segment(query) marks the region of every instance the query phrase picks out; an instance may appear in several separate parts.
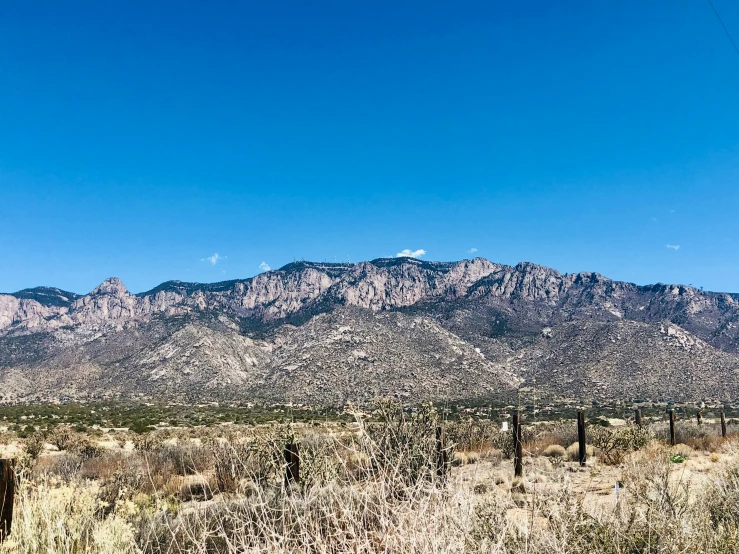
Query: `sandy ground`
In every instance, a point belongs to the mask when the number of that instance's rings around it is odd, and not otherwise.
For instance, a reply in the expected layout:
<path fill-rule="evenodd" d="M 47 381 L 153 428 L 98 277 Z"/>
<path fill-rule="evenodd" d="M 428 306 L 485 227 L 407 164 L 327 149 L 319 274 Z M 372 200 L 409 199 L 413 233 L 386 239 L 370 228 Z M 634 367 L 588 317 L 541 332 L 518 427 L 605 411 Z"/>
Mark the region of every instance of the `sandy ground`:
<path fill-rule="evenodd" d="M 526 530 L 533 519 L 536 525 L 546 525 L 546 520 L 537 516 L 533 507 L 537 496 L 547 496 L 560 494 L 565 490 L 583 500 L 583 507 L 591 513 L 615 510 L 618 502 L 628 501 L 630 491 L 623 485 L 625 469 L 629 461 L 619 466 L 608 466 L 595 459 L 589 460 L 584 468 L 576 462 L 554 460 L 541 456 L 524 458 L 523 471 L 523 480 L 514 479 L 513 460 L 504 460 L 498 464 L 483 460 L 477 463 L 453 468 L 451 478 L 453 482 L 457 480 L 477 494 L 490 495 L 501 495 L 514 501 L 517 507 L 508 511 L 509 518 Z M 688 457 L 684 462 L 673 464 L 672 482 L 686 483 L 691 494 L 695 494 L 704 488 L 715 475 L 719 475 L 725 467 L 739 462 L 739 455 L 731 450 L 716 454 L 693 451 L 681 445 L 675 448 L 682 452 L 688 452 Z M 618 500 L 615 483 L 619 483 Z"/>

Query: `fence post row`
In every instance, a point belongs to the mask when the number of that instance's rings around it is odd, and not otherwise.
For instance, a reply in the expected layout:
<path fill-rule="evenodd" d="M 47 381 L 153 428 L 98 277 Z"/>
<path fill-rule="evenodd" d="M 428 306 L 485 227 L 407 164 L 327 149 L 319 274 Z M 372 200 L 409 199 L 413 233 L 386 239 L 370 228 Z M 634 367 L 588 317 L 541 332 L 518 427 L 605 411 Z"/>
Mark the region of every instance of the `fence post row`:
<path fill-rule="evenodd" d="M 676 446 L 675 423 L 675 410 L 671 409 L 669 412 L 670 437 L 670 446 Z"/>
<path fill-rule="evenodd" d="M 0 505 L 0 541 L 2 541 L 10 534 L 12 524 L 16 479 L 14 468 L 14 460 L 8 459 L 0 459 L 0 494 L 2 494 L 2 502 Z"/>
<path fill-rule="evenodd" d="M 440 426 L 436 426 L 436 472 L 438 477 L 443 481 L 445 480 L 449 462 L 448 457 L 448 452 L 446 446 L 446 437 L 444 428 Z"/>
<path fill-rule="evenodd" d="M 512 430 L 514 442 L 514 477 L 522 477 L 522 459 L 523 455 L 522 438 L 520 415 L 517 410 L 513 415 L 513 428 Z"/>
<path fill-rule="evenodd" d="M 296 443 L 289 443 L 285 445 L 284 456 L 286 464 L 285 475 L 285 486 L 288 486 L 292 483 L 300 483 L 300 470 L 299 445 Z"/>
<path fill-rule="evenodd" d="M 722 437 L 726 438 L 727 432 L 726 425 L 725 410 L 723 407 L 721 410 L 720 416 L 721 424 Z"/>
<path fill-rule="evenodd" d="M 585 423 L 584 412 L 581 410 L 579 410 L 577 415 L 578 435 L 578 444 L 579 448 L 578 453 L 578 458 L 580 466 L 584 466 L 586 461 L 586 444 Z"/>

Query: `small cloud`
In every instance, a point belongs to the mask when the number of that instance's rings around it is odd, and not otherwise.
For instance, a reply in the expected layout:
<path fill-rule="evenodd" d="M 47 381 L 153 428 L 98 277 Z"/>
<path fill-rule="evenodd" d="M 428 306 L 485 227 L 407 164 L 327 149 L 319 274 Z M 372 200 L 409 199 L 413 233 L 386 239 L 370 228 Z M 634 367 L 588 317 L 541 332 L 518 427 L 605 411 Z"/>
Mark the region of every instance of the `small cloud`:
<path fill-rule="evenodd" d="M 261 270 L 266 272 L 271 270 L 271 267 L 264 261 L 262 261 L 259 265 L 259 267 Z"/>
<path fill-rule="evenodd" d="M 657 219 L 658 218 L 654 217 L 649 218 L 652 220 L 650 221 L 655 221 L 656 223 Z"/>
<path fill-rule="evenodd" d="M 473 247 L 468 250 L 468 253 L 472 254 L 473 253 L 477 252 L 478 250 L 478 249 Z"/>
<path fill-rule="evenodd" d="M 674 245 L 668 244 L 665 246 L 669 249 L 678 250 L 680 249 L 680 245 Z"/>
<path fill-rule="evenodd" d="M 673 209 L 669 210 L 669 213 L 675 213 L 675 211 L 676 210 Z"/>
<path fill-rule="evenodd" d="M 209 262 L 213 265 L 215 265 L 220 261 L 225 259 L 228 258 L 224 256 L 220 256 L 217 252 L 211 256 L 201 259 L 201 261 L 205 261 Z"/>
<path fill-rule="evenodd" d="M 413 251 L 409 249 L 405 249 L 400 252 L 396 254 L 396 257 L 407 257 L 418 258 L 425 255 L 426 253 L 425 249 L 420 249 Z"/>

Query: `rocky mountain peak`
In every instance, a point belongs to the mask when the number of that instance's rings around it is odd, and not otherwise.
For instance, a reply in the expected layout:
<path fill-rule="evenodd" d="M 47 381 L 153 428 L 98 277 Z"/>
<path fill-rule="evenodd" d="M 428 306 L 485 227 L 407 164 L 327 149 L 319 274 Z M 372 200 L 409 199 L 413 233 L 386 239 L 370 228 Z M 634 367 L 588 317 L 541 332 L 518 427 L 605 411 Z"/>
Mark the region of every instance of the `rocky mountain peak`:
<path fill-rule="evenodd" d="M 531 262 L 521 261 L 513 268 L 518 272 L 524 274 L 551 275 L 561 279 L 562 274 L 558 271 L 554 269 Z"/>
<path fill-rule="evenodd" d="M 110 277 L 104 281 L 97 287 L 91 291 L 90 295 L 100 295 L 125 296 L 129 294 L 128 291 L 122 281 L 116 277 Z"/>

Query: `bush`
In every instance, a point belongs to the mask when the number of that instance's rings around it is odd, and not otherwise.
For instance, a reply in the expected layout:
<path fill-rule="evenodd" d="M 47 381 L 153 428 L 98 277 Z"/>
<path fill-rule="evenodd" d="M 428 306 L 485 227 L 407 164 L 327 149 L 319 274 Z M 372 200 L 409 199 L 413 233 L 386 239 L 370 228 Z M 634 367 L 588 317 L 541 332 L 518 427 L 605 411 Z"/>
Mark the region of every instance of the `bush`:
<path fill-rule="evenodd" d="M 468 458 L 466 454 L 462 452 L 455 452 L 452 461 L 452 466 L 456 467 L 460 466 L 467 465 L 468 461 Z"/>
<path fill-rule="evenodd" d="M 182 476 L 193 475 L 206 471 L 210 466 L 212 459 L 212 450 L 197 445 L 189 444 L 179 444 L 175 445 L 168 444 L 159 446 L 153 451 L 156 455 L 162 458 L 172 465 L 177 473 Z"/>
<path fill-rule="evenodd" d="M 163 441 L 162 437 L 159 433 L 152 432 L 144 434 L 136 435 L 132 438 L 134 449 L 141 452 L 152 452 L 160 446 Z"/>
<path fill-rule="evenodd" d="M 261 434 L 251 438 L 249 442 L 235 443 L 216 443 L 212 445 L 210 455 L 213 461 L 215 481 L 214 486 L 222 493 L 240 492 L 251 487 L 251 484 L 265 485 L 271 481 L 281 481 L 282 477 L 284 444 L 293 440 L 286 438 L 279 430 L 266 435 Z M 306 453 L 301 450 L 301 462 L 307 458 Z"/>
<path fill-rule="evenodd" d="M 64 452 L 60 454 L 44 458 L 35 466 L 35 473 L 46 476 L 53 475 L 65 482 L 72 482 L 79 473 L 82 465 L 82 460 L 79 455 L 68 452 Z"/>
<path fill-rule="evenodd" d="M 392 401 L 383 400 L 378 403 L 374 414 L 380 423 L 366 426 L 362 447 L 374 463 L 376 470 L 385 472 L 390 471 L 400 476 L 409 483 L 424 479 L 432 479 L 436 474 L 436 429 L 440 422 L 438 414 L 431 404 L 424 404 L 411 414 L 405 412 L 400 404 Z M 449 449 L 449 460 L 453 459 L 452 447 Z"/>
<path fill-rule="evenodd" d="M 579 461 L 579 442 L 575 442 L 566 448 L 566 454 L 568 461 Z M 596 454 L 595 448 L 591 445 L 586 445 L 586 458 L 593 458 Z"/>
<path fill-rule="evenodd" d="M 24 449 L 26 454 L 33 460 L 37 459 L 39 455 L 43 452 L 45 444 L 45 438 L 43 433 L 37 431 L 24 440 Z"/>
<path fill-rule="evenodd" d="M 102 457 L 105 452 L 105 449 L 87 440 L 82 440 L 71 449 L 75 454 L 79 455 L 82 460 L 89 460 L 89 459 Z"/>
<path fill-rule="evenodd" d="M 499 431 L 497 435 L 493 436 L 492 441 L 492 445 L 494 449 L 500 452 L 504 459 L 508 459 L 512 458 L 514 453 L 514 439 L 511 431 L 505 432 Z"/>
<path fill-rule="evenodd" d="M 628 453 L 639 449 L 645 446 L 650 440 L 650 433 L 646 428 L 642 427 L 629 425 L 624 427 L 609 427 L 593 426 L 588 428 L 588 438 L 591 443 L 601 453 L 602 461 L 608 465 L 617 465 L 623 462 L 624 458 Z"/>
<path fill-rule="evenodd" d="M 68 426 L 57 426 L 49 436 L 49 440 L 53 445 L 57 447 L 59 451 L 64 451 L 74 447 L 77 443 L 79 439 Z"/>
<path fill-rule="evenodd" d="M 722 526 L 727 526 L 735 530 L 739 531 L 739 465 L 734 465 L 727 470 L 723 479 L 719 480 L 715 480 L 706 493 L 705 498 L 705 507 L 715 528 Z"/>
<path fill-rule="evenodd" d="M 543 455 L 547 457 L 556 457 L 558 458 L 565 457 L 566 452 L 565 448 L 558 444 L 554 444 L 549 446 L 543 451 Z"/>

